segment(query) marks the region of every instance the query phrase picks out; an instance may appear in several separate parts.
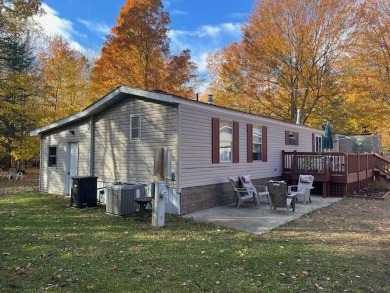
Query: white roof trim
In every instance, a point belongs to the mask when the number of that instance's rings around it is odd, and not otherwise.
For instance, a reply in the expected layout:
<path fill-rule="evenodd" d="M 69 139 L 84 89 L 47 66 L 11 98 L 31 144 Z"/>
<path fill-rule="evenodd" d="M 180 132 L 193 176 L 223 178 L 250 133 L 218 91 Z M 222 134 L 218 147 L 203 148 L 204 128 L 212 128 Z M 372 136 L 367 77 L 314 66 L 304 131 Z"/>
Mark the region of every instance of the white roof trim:
<path fill-rule="evenodd" d="M 36 136 L 40 134 L 51 130 L 80 120 L 91 116 L 100 112 L 122 98 L 124 94 L 128 94 L 145 98 L 153 100 L 164 101 L 162 102 L 173 103 L 173 97 L 167 94 L 156 92 L 152 92 L 121 86 L 106 95 L 82 111 L 70 116 L 47 125 L 41 128 L 34 130 L 30 132 L 30 136 Z"/>
<path fill-rule="evenodd" d="M 78 121 L 99 113 L 124 97 L 124 96 L 131 95 L 152 100 L 173 104 L 181 104 L 199 108 L 203 110 L 210 110 L 210 107 L 213 107 L 213 111 L 221 112 L 228 116 L 230 112 L 245 118 L 250 117 L 253 119 L 261 119 L 269 122 L 273 124 L 286 125 L 294 126 L 300 128 L 309 128 L 322 134 L 322 130 L 286 122 L 275 119 L 257 115 L 213 105 L 170 95 L 162 92 L 153 92 L 121 86 L 106 95 L 82 111 L 80 112 L 30 132 L 30 136 L 36 136 L 40 134 Z"/>

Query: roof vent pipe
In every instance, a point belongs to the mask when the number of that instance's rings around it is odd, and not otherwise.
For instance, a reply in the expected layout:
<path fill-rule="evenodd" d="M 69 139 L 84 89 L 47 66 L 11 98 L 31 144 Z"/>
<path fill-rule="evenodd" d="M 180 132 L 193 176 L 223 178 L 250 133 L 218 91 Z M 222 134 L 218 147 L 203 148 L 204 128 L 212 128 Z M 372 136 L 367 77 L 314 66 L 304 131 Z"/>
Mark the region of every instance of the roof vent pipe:
<path fill-rule="evenodd" d="M 297 109 L 297 111 L 296 124 L 301 124 L 301 110 L 299 109 Z"/>
<path fill-rule="evenodd" d="M 213 105 L 214 104 L 213 95 L 208 95 L 208 104 Z"/>

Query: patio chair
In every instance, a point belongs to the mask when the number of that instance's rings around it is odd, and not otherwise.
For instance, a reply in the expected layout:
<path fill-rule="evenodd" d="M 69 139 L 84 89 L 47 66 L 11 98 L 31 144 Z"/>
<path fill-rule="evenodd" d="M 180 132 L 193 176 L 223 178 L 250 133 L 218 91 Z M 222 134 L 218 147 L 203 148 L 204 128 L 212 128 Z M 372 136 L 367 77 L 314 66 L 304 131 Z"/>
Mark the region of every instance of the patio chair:
<path fill-rule="evenodd" d="M 15 178 L 16 180 L 17 176 L 17 169 L 15 168 L 10 168 L 8 172 L 8 179 L 10 180 L 11 178 Z"/>
<path fill-rule="evenodd" d="M 236 207 L 239 208 L 240 208 L 241 204 L 245 202 L 250 201 L 254 202 L 255 206 L 259 205 L 258 204 L 258 200 L 257 197 L 253 192 L 249 193 L 247 189 L 248 188 L 241 188 L 237 186 L 237 184 L 236 180 L 232 177 L 228 177 L 228 179 L 235 193 L 236 197 Z"/>
<path fill-rule="evenodd" d="M 288 192 L 286 183 L 283 181 L 268 181 L 267 184 L 268 189 L 270 198 L 271 198 L 271 209 L 273 208 L 275 211 L 277 207 L 287 207 L 287 212 L 289 212 L 289 210 L 290 206 L 294 212 L 295 210 L 296 194 L 294 193 L 289 194 Z"/>
<path fill-rule="evenodd" d="M 292 192 L 296 193 L 297 199 L 302 198 L 303 200 L 303 204 L 305 205 L 308 199 L 311 204 L 312 200 L 311 202 L 310 192 L 312 188 L 313 189 L 314 176 L 310 175 L 300 175 L 298 181 L 298 185 L 294 185 L 288 186 L 288 193 L 292 193 Z"/>
<path fill-rule="evenodd" d="M 260 202 L 260 197 L 266 197 L 269 204 L 269 194 L 267 186 L 255 185 L 251 182 L 250 175 L 242 175 L 240 176 L 239 177 L 240 187 L 246 188 L 248 192 L 249 193 L 253 193 L 256 195 L 258 202 L 259 204 Z"/>

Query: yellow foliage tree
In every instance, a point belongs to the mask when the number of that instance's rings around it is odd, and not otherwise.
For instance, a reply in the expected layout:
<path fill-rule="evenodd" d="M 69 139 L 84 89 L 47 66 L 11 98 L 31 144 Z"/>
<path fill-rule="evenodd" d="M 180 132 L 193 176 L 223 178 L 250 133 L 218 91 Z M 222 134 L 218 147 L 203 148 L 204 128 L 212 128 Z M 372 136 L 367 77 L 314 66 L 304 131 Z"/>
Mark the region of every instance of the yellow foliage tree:
<path fill-rule="evenodd" d="M 47 46 L 45 49 L 38 53 L 38 58 L 42 76 L 41 80 L 43 92 L 38 102 L 39 107 L 43 110 L 45 114 L 40 121 L 41 125 L 63 118 L 81 110 L 89 104 L 87 98 L 89 87 L 90 65 L 88 60 L 84 55 L 77 51 L 70 48 L 69 44 L 60 36 L 56 36 L 48 39 Z"/>
<path fill-rule="evenodd" d="M 229 92 L 233 95 L 245 95 L 256 106 L 250 106 L 261 114 L 292 122 L 296 122 L 298 110 L 300 110 L 302 124 L 311 124 L 309 117 L 313 115 L 315 109 L 319 108 L 340 97 L 340 92 L 338 80 L 339 76 L 338 68 L 344 54 L 348 49 L 351 43 L 355 21 L 356 3 L 352 0 L 323 0 L 319 1 L 307 0 L 263 0 L 256 3 L 253 13 L 249 16 L 249 23 L 243 27 L 244 40 L 238 45 L 225 48 L 222 52 L 222 57 L 216 60 L 219 64 L 210 66 L 215 68 L 220 66 L 219 73 L 212 84 L 213 88 L 223 87 L 222 91 Z M 234 76 L 223 76 L 227 73 Z M 231 55 L 232 50 L 237 52 Z M 241 86 L 236 85 L 241 82 Z"/>
<path fill-rule="evenodd" d="M 345 113 L 344 117 L 350 117 L 344 125 L 340 125 L 344 131 L 351 134 L 370 133 L 377 134 L 382 137 L 382 145 L 385 152 L 390 153 L 390 38 L 390 2 L 386 0 L 367 0 L 362 2 L 359 12 L 359 24 L 355 32 L 354 45 L 350 51 L 343 66 L 342 70 L 344 74 L 344 84 L 347 89 L 345 109 L 348 109 L 348 113 Z"/>

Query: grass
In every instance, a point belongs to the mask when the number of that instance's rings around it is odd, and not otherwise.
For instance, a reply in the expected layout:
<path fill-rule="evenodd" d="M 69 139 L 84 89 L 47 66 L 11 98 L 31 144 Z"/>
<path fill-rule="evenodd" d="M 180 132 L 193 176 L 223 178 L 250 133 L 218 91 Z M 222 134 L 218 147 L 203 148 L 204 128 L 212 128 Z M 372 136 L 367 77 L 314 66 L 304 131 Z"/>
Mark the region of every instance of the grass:
<path fill-rule="evenodd" d="M 390 285 L 388 281 L 390 262 L 389 215 L 390 199 L 378 201 L 347 198 L 331 206 L 314 212 L 268 233 L 258 236 L 249 233 L 194 221 L 167 214 L 164 228 L 156 229 L 150 225 L 150 218 L 143 219 L 133 216 L 126 218 L 107 216 L 104 208 L 75 209 L 69 207 L 69 199 L 59 196 L 40 194 L 32 189 L 24 188 L 21 193 L 10 193 L 0 196 L 0 292 L 199 292 L 390 292 Z"/>

